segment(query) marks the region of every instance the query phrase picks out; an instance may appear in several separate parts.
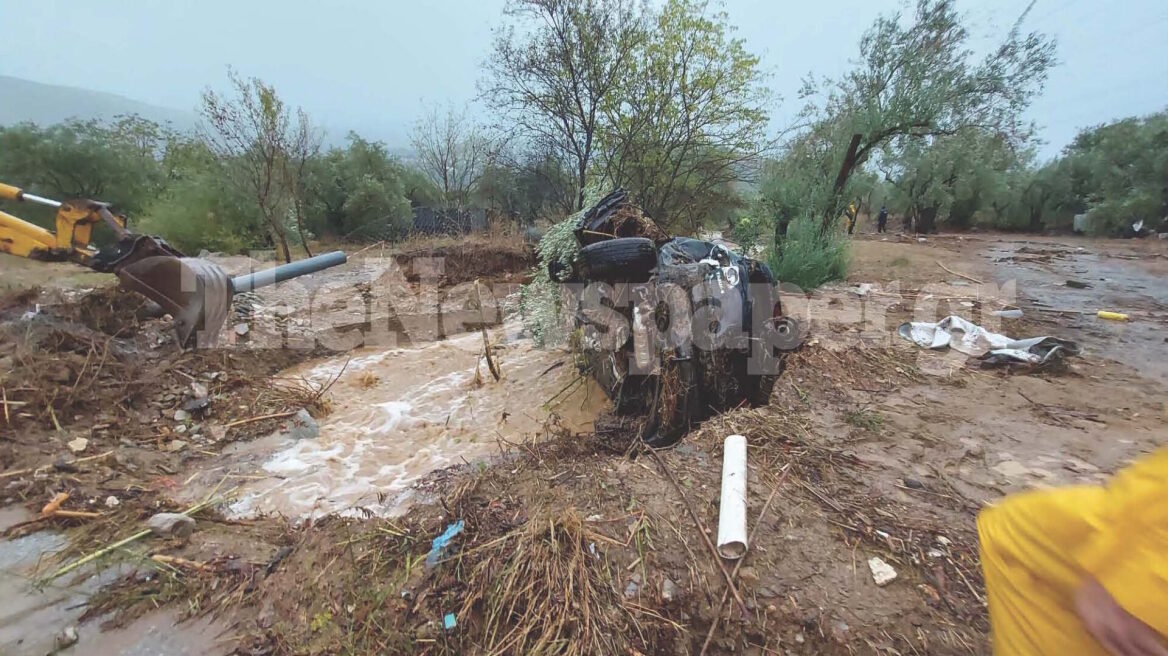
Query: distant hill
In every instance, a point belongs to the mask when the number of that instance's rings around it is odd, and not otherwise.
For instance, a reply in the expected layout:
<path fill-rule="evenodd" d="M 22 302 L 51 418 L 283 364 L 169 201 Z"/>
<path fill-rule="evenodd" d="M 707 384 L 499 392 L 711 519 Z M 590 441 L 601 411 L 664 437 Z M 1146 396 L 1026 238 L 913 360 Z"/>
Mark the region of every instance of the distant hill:
<path fill-rule="evenodd" d="M 196 121 L 195 113 L 153 105 L 114 94 L 75 87 L 46 84 L 0 74 L 0 127 L 28 121 L 43 125 L 55 124 L 69 118 L 109 120 L 120 114 L 135 114 L 162 124 L 169 122 L 174 129 L 183 132 L 193 131 Z"/>
<path fill-rule="evenodd" d="M 121 114 L 134 114 L 162 124 L 169 122 L 172 128 L 180 132 L 194 132 L 198 115 L 193 111 L 186 111 L 154 105 L 115 94 L 76 87 L 46 84 L 16 77 L 0 75 L 0 127 L 28 121 L 44 126 L 61 122 L 69 118 L 109 120 Z M 357 130 L 366 139 L 387 141 L 389 153 L 406 162 L 413 162 L 415 155 L 411 147 L 402 143 L 403 139 L 381 134 L 380 125 L 370 125 L 366 131 Z M 345 147 L 349 127 L 319 122 L 314 116 L 314 126 L 324 131 L 323 147 Z"/>

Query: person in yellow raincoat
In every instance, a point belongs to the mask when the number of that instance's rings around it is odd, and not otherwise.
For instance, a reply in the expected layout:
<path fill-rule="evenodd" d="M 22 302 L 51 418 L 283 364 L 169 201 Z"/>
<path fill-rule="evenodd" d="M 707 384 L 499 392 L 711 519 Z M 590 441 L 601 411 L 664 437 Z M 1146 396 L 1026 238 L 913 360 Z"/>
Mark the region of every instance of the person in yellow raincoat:
<path fill-rule="evenodd" d="M 1118 472 L 1105 486 L 1085 486 L 1018 494 L 982 511 L 977 520 L 987 593 L 994 652 L 995 656 L 1146 656 L 1168 656 L 1168 446 Z"/>
<path fill-rule="evenodd" d="M 854 229 L 857 220 L 858 212 L 856 205 L 853 201 L 852 203 L 850 203 L 845 211 L 847 231 L 849 235 L 853 234 Z"/>

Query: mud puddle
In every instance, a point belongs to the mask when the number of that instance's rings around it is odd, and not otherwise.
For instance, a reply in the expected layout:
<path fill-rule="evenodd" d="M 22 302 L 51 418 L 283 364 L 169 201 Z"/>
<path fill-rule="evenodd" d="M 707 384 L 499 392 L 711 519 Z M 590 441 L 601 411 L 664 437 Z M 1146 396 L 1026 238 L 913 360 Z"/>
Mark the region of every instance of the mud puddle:
<path fill-rule="evenodd" d="M 78 576 L 65 577 L 39 587 L 35 583 L 37 576 L 43 574 L 45 559 L 67 546 L 66 538 L 59 533 L 43 531 L 18 538 L 0 541 L 0 634 L 0 653 L 10 656 L 43 656 L 50 653 L 107 656 L 126 654 L 203 654 L 226 653 L 225 645 L 216 641 L 224 628 L 209 618 L 180 622 L 176 611 L 162 611 L 146 615 L 124 627 L 106 632 L 100 630 L 101 618 L 78 624 L 90 597 L 102 587 L 129 573 L 134 568 L 124 564 L 101 568 L 89 568 Z M 6 508 L 0 517 L 0 523 L 10 524 L 30 518 L 30 513 L 18 516 L 19 509 Z M 77 641 L 72 645 L 60 642 L 67 626 L 76 629 Z"/>
<path fill-rule="evenodd" d="M 354 351 L 349 355 L 309 363 L 285 374 L 323 383 L 336 379 L 329 392 L 334 410 L 320 421 L 319 436 L 296 440 L 288 436 L 275 436 L 246 445 L 233 455 L 237 462 L 253 462 L 252 470 L 239 472 L 246 478 L 229 513 L 240 518 L 277 512 L 289 517 L 317 517 L 332 513 L 394 515 L 404 512 L 415 497 L 409 487 L 431 472 L 451 465 L 470 464 L 497 455 L 506 444 L 533 439 L 552 421 L 575 433 L 590 430 L 594 419 L 607 405 L 603 393 L 589 381 L 578 381 L 568 354 L 560 350 L 544 350 L 517 336 L 519 326 L 510 324 L 491 333 L 503 378 L 495 382 L 481 356 L 484 338 L 476 332 L 420 347 Z"/>
<path fill-rule="evenodd" d="M 985 253 L 995 264 L 995 276 L 1001 284 L 1016 279 L 1018 293 L 1030 300 L 1041 309 L 1076 311 L 1062 313 L 1040 312 L 1040 318 L 1058 324 L 1055 335 L 1078 340 L 1085 351 L 1125 364 L 1162 383 L 1168 384 L 1168 362 L 1162 356 L 1165 345 L 1165 325 L 1168 314 L 1168 288 L 1161 277 L 1140 267 L 1138 263 L 1106 257 L 1082 248 L 1045 244 L 1037 258 L 1023 242 L 1003 242 L 990 247 Z M 1135 321 L 1116 322 L 1099 319 L 1093 315 L 1098 309 L 1131 313 Z M 1068 279 L 1088 286 L 1082 288 L 1067 286 Z"/>

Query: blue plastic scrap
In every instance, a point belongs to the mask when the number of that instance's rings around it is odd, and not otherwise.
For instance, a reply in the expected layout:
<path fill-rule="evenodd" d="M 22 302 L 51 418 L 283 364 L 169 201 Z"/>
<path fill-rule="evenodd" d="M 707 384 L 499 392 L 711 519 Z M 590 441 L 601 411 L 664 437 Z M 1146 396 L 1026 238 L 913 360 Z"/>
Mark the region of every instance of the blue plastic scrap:
<path fill-rule="evenodd" d="M 443 622 L 445 630 L 450 630 L 456 627 L 457 623 L 456 617 L 453 613 L 449 613 L 444 616 L 444 620 Z"/>
<path fill-rule="evenodd" d="M 463 519 L 449 525 L 443 533 L 433 540 L 431 549 L 426 558 L 425 565 L 428 569 L 437 565 L 443 551 L 447 547 L 454 537 L 461 533 L 464 527 Z"/>

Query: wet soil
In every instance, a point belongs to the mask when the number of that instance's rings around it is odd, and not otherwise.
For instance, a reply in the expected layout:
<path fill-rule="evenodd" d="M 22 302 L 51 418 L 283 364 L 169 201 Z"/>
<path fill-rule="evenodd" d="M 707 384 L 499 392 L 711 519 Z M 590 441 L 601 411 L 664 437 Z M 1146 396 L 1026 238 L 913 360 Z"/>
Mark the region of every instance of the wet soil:
<path fill-rule="evenodd" d="M 134 453 L 160 453 L 174 473 L 156 485 L 110 461 L 96 475 L 52 469 L 0 479 L 5 508 L 21 505 L 34 515 L 54 489 L 80 489 L 74 508 L 101 508 L 101 496 L 114 491 L 142 510 L 116 515 L 125 523 L 76 548 L 89 524 L 52 523 L 59 533 L 10 531 L 0 553 L 18 539 L 65 540 L 79 553 L 130 533 L 158 502 L 182 505 L 215 489 L 231 489 L 232 503 L 199 518 L 199 527 L 186 545 L 150 537 L 115 560 L 164 577 L 124 576 L 89 603 L 100 615 L 80 625 L 85 654 L 128 642 L 100 627 L 128 626 L 132 642 L 177 617 L 184 644 L 225 646 L 248 653 L 476 653 L 498 644 L 492 626 L 512 637 L 550 631 L 527 590 L 576 604 L 566 625 L 574 637 L 604 633 L 610 653 L 700 653 L 709 633 L 709 653 L 853 654 L 874 653 L 989 654 L 988 629 L 974 523 L 978 509 L 1013 491 L 1104 480 L 1109 473 L 1167 440 L 1168 396 L 1158 356 L 1163 344 L 1163 291 L 1151 283 L 1164 269 L 1165 244 L 984 235 L 856 238 L 850 280 L 784 301 L 784 309 L 808 322 L 810 342 L 791 359 L 768 408 L 738 409 L 713 418 L 660 458 L 629 447 L 633 434 L 589 434 L 598 396 L 576 387 L 565 353 L 537 351 L 510 330 L 491 330 L 491 352 L 501 359 L 503 379 L 495 382 L 482 362 L 483 340 L 476 324 L 302 361 L 270 380 L 328 381 L 331 412 L 318 416 L 320 435 L 294 441 L 277 425 L 199 456 L 167 454 L 163 441 Z M 1015 337 L 1049 334 L 1079 340 L 1084 353 L 1056 371 L 982 370 L 957 354 L 921 351 L 894 335 L 900 321 L 936 319 L 956 313 Z M 473 283 L 443 296 L 419 290 L 398 265 L 379 274 L 339 272 L 349 287 L 320 278 L 319 305 L 273 296 L 262 298 L 252 330 L 289 330 L 308 308 L 333 305 L 351 324 L 383 316 L 353 285 L 379 279 L 398 315 L 434 319 L 434 303 L 482 317 L 482 305 L 507 314 L 507 294 L 483 304 Z M 727 585 L 701 534 L 717 527 L 722 439 L 731 432 L 747 435 L 750 445 L 748 515 L 757 532 L 736 584 L 743 599 L 719 605 Z M 423 564 L 436 538 L 460 519 L 463 527 L 432 568 Z M 866 566 L 875 555 L 896 568 L 898 580 L 878 588 Z M 156 569 L 145 556 L 157 553 L 185 558 L 205 568 Z M 25 622 L 43 621 L 38 641 L 78 615 L 30 614 Z M 1085 313 L 1101 309 L 1129 311 L 1131 324 L 1110 324 Z M 51 465 L 64 441 L 46 441 L 33 465 Z M 513 580 L 528 554 L 545 574 Z M 592 597 L 566 593 L 562 581 L 589 582 Z M 1001 320 L 992 311 L 1020 306 L 1023 319 Z M 1084 280 L 1091 288 L 1067 290 L 1064 278 Z M 156 647 L 157 653 L 183 653 L 171 641 Z M 515 603 L 515 615 L 500 614 L 499 604 Z M 27 519 L 0 514 L 0 525 Z"/>
<path fill-rule="evenodd" d="M 513 239 L 492 241 L 488 243 L 471 242 L 439 246 L 423 245 L 400 249 L 393 255 L 396 262 L 407 270 L 407 280 L 413 283 L 435 278 L 445 287 L 480 279 L 496 281 L 527 282 L 530 270 L 538 263 L 533 245 L 524 243 L 521 237 L 517 236 Z"/>

